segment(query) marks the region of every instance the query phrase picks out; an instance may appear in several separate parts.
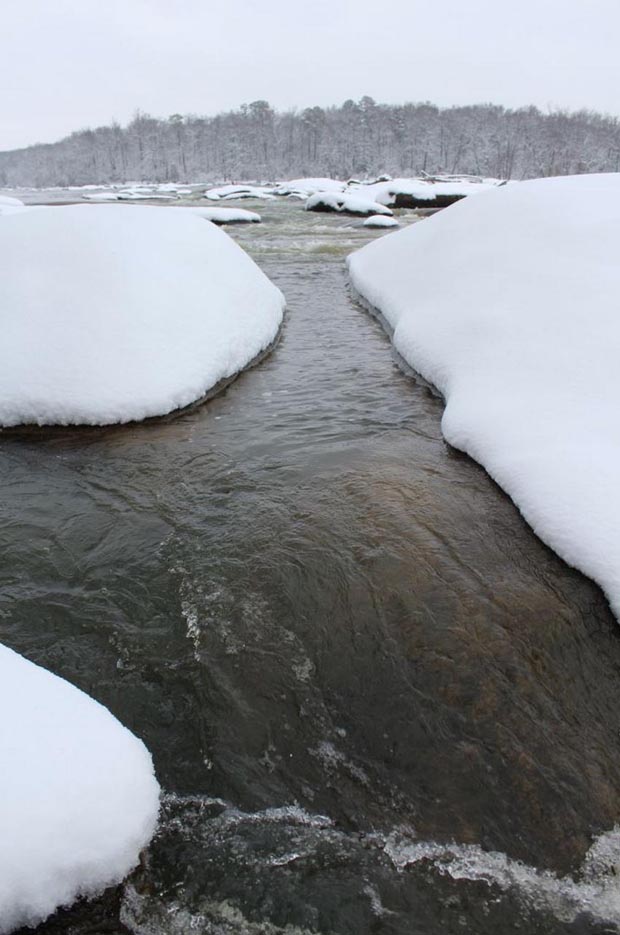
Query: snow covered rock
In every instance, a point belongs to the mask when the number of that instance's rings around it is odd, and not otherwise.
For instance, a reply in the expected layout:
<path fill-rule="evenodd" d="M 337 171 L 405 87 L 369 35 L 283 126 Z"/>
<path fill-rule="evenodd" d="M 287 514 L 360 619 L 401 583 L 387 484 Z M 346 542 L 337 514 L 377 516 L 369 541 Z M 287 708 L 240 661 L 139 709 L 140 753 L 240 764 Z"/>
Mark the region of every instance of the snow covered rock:
<path fill-rule="evenodd" d="M 228 185 L 210 189 L 204 192 L 204 196 L 210 200 L 236 200 L 246 198 L 257 198 L 265 200 L 273 200 L 275 197 L 271 189 L 261 186 L 239 185 Z"/>
<path fill-rule="evenodd" d="M 0 424 L 109 424 L 164 414 L 197 400 L 220 381 L 239 372 L 276 338 L 283 313 L 284 297 L 239 246 L 222 231 L 183 210 L 117 205 L 80 205 L 17 213 L 0 222 Z"/>
<path fill-rule="evenodd" d="M 222 225 L 234 223 L 257 223 L 261 222 L 261 216 L 257 213 L 238 208 L 233 208 L 189 206 L 179 209 L 175 208 L 175 210 L 181 210 L 210 221 L 218 225 Z"/>
<path fill-rule="evenodd" d="M 319 192 L 310 197 L 305 204 L 305 209 L 309 211 L 322 212 L 335 212 L 361 216 L 382 215 L 389 216 L 393 213 L 390 209 L 367 198 L 362 197 L 356 194 Z"/>
<path fill-rule="evenodd" d="M 0 195 L 0 206 L 13 207 L 23 207 L 24 203 L 19 199 L 10 196 Z"/>
<path fill-rule="evenodd" d="M 329 178 L 300 178 L 280 183 L 275 190 L 275 194 L 282 196 L 308 197 L 317 192 L 341 192 L 346 188 L 346 183 Z"/>
<path fill-rule="evenodd" d="M 363 221 L 363 226 L 370 228 L 396 228 L 400 225 L 395 218 L 383 215 L 372 215 Z"/>
<path fill-rule="evenodd" d="M 120 197 L 119 193 L 111 191 L 105 191 L 89 194 L 84 194 L 82 197 L 86 200 L 96 202 L 103 202 L 118 201 Z"/>
<path fill-rule="evenodd" d="M 367 302 L 381 311 L 393 330 L 394 345 L 408 363 L 441 391 L 447 402 L 442 424 L 445 439 L 480 462 L 515 502 L 536 533 L 566 561 L 597 581 L 604 589 L 616 614 L 620 616 L 620 441 L 617 425 L 620 408 L 620 315 L 618 305 L 620 290 L 620 174 L 545 179 L 505 186 L 480 197 L 465 200 L 425 221 L 373 242 L 348 258 L 352 284 Z"/>
<path fill-rule="evenodd" d="M 446 207 L 465 197 L 483 193 L 502 184 L 501 180 L 449 177 L 435 179 L 405 178 L 392 179 L 388 181 L 354 186 L 354 190 L 360 193 L 363 197 L 372 198 L 381 204 L 399 208 L 439 208 Z"/>
<path fill-rule="evenodd" d="M 159 792 L 150 756 L 143 744 L 121 725 L 106 709 L 73 686 L 0 645 L 0 829 L 0 934 L 42 921 L 57 908 L 72 903 L 78 896 L 95 894 L 107 886 L 120 882 L 138 862 L 139 854 L 154 832 L 158 812 Z"/>

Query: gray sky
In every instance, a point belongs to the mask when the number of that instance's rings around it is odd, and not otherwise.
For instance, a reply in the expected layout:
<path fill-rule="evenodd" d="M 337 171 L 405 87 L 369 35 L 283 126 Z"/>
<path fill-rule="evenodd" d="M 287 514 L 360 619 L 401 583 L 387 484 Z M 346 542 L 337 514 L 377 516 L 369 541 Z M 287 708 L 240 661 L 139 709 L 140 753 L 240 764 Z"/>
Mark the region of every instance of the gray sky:
<path fill-rule="evenodd" d="M 384 103 L 426 99 L 442 105 L 493 101 L 510 107 L 533 103 L 541 107 L 591 108 L 620 115 L 620 56 L 617 51 L 620 25 L 620 0 L 521 0 L 504 5 L 500 0 L 326 0 L 303 3 L 290 0 L 0 0 L 0 150 L 56 139 L 78 128 L 128 120 L 137 108 L 162 117 L 175 112 L 211 114 L 262 98 L 279 108 L 335 104 L 367 94 Z"/>

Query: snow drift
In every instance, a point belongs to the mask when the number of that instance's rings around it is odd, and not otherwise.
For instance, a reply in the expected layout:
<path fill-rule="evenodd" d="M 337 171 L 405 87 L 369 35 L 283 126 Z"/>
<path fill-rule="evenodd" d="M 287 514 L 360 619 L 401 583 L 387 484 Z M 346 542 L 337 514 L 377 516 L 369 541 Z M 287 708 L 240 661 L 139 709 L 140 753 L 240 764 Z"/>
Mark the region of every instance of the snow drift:
<path fill-rule="evenodd" d="M 284 297 L 234 241 L 215 226 L 184 211 L 163 210 L 156 207 L 110 205 L 92 206 L 79 205 L 19 213 L 0 219 L 0 424 L 109 424 L 164 414 L 197 400 L 221 380 L 235 375 L 275 339 L 283 315 Z"/>
<path fill-rule="evenodd" d="M 103 707 L 62 679 L 33 664 L 7 648 L 0 645 L 0 747 L 2 759 L 0 783 L 0 934 L 20 926 L 37 924 L 57 908 L 72 903 L 79 895 L 91 895 L 122 880 L 138 861 L 139 854 L 154 832 L 158 812 L 159 792 L 149 753 L 144 746 Z"/>
<path fill-rule="evenodd" d="M 370 305 L 380 310 L 393 330 L 394 345 L 409 364 L 441 391 L 447 402 L 442 424 L 445 439 L 480 462 L 516 503 L 536 533 L 564 559 L 597 581 L 604 589 L 618 617 L 620 613 L 620 436 L 617 429 L 620 406 L 620 263 L 620 174 L 545 179 L 514 184 L 462 202 L 427 220 L 369 244 L 348 258 L 353 286 Z"/>

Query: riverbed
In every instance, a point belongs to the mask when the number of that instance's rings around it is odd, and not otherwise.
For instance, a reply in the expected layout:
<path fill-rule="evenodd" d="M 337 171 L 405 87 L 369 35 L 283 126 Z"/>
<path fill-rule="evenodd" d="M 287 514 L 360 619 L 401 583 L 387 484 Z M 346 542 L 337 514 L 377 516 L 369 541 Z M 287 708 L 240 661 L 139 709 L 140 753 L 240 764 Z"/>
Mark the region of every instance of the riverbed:
<path fill-rule="evenodd" d="M 141 935 L 203 933 L 450 935 L 454 933 L 595 933 L 620 930 L 619 842 L 613 835 L 602 840 L 599 858 L 583 861 L 592 842 L 620 820 L 620 632 L 600 590 L 541 544 L 510 501 L 475 463 L 447 446 L 441 436 L 442 401 L 398 361 L 379 322 L 357 304 L 348 287 L 345 255 L 378 235 L 351 218 L 305 213 L 299 203 L 261 203 L 263 224 L 227 228 L 286 295 L 288 308 L 280 341 L 269 356 L 208 403 L 161 420 L 115 428 L 11 431 L 0 434 L 0 640 L 99 699 L 149 746 L 164 793 L 160 832 L 134 875 L 120 889 L 38 926 L 36 933 L 132 932 Z M 402 223 L 430 223 L 403 212 Z"/>

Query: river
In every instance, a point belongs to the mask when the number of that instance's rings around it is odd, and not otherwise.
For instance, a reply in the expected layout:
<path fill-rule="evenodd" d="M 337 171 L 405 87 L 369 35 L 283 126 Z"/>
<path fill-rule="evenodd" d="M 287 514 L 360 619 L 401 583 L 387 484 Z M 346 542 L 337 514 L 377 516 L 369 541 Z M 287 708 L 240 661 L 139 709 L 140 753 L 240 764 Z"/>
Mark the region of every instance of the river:
<path fill-rule="evenodd" d="M 419 935 L 620 932 L 620 842 L 612 832 L 585 858 L 594 838 L 612 831 L 620 816 L 620 632 L 600 590 L 544 547 L 482 469 L 441 440 L 442 402 L 399 363 L 379 322 L 356 304 L 348 289 L 344 257 L 376 235 L 351 218 L 306 214 L 297 202 L 261 204 L 264 224 L 227 228 L 286 295 L 289 311 L 274 352 L 208 403 L 162 420 L 116 428 L 12 430 L 0 435 L 0 640 L 95 696 L 148 744 L 164 791 L 161 828 L 141 866 L 126 883 L 101 899 L 60 914 L 36 929 L 37 935 L 132 932 L 136 935 L 280 935 Z"/>

